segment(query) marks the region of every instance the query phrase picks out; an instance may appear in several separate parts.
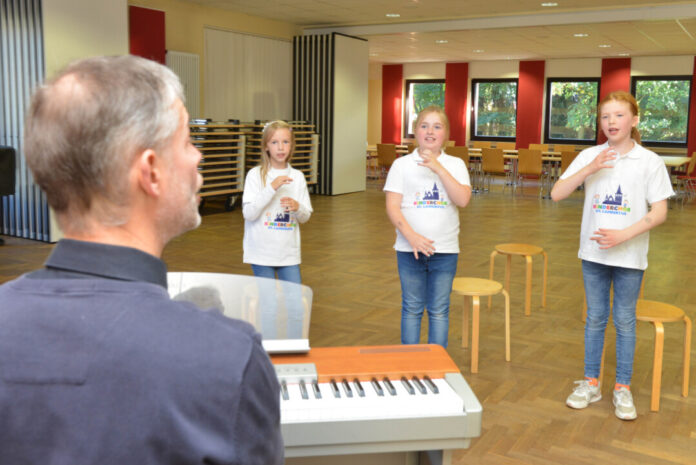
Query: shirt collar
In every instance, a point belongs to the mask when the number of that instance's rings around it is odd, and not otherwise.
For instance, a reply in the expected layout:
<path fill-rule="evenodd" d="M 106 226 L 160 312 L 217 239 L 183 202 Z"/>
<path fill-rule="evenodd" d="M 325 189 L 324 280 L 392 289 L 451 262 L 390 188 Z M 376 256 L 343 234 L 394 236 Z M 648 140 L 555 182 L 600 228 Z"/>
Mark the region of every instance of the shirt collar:
<path fill-rule="evenodd" d="M 151 283 L 167 288 L 167 271 L 166 264 L 159 258 L 134 248 L 68 239 L 62 239 L 57 244 L 45 264 L 46 269 L 64 271 L 98 277 L 128 281 L 138 281 Z"/>

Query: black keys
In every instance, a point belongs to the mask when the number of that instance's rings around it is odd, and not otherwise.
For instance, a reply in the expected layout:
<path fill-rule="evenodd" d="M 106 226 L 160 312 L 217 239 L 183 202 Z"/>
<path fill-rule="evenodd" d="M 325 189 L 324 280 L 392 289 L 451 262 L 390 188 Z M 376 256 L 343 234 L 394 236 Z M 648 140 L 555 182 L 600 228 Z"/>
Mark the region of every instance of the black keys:
<path fill-rule="evenodd" d="M 411 381 L 419 391 L 422 394 L 426 394 L 427 392 L 425 387 L 418 377 L 417 376 L 413 376 Z"/>
<path fill-rule="evenodd" d="M 351 388 L 347 380 L 345 379 L 343 379 L 341 383 L 345 393 L 348 398 L 352 398 L 353 397 L 353 393 Z"/>
<path fill-rule="evenodd" d="M 283 380 L 281 383 L 281 393 L 283 400 L 289 400 L 289 395 L 286 381 Z"/>
<path fill-rule="evenodd" d="M 373 377 L 371 381 L 371 383 L 376 392 L 378 396 L 384 396 L 384 392 L 377 379 Z"/>
<path fill-rule="evenodd" d="M 385 386 L 391 395 L 394 396 L 396 395 L 396 390 L 390 380 L 386 377 L 384 377 L 383 380 L 383 382 Z"/>
<path fill-rule="evenodd" d="M 322 397 L 322 395 L 317 380 L 314 380 L 312 383 L 312 388 L 316 399 L 321 399 Z"/>
<path fill-rule="evenodd" d="M 340 392 L 337 385 L 336 381 L 333 379 L 331 379 L 330 384 L 330 386 L 335 398 L 340 398 Z"/>
<path fill-rule="evenodd" d="M 356 377 L 353 381 L 353 383 L 357 392 L 358 392 L 359 397 L 365 397 L 365 392 L 360 382 Z"/>
<path fill-rule="evenodd" d="M 410 395 L 415 395 L 415 390 L 414 388 L 405 376 L 402 376 L 401 379 L 402 384 Z"/>
<path fill-rule="evenodd" d="M 438 388 L 434 383 L 429 376 L 425 375 L 424 380 L 426 384 L 434 394 L 438 394 L 439 393 L 439 389 Z"/>
<path fill-rule="evenodd" d="M 308 393 L 305 381 L 304 380 L 300 380 L 299 385 L 300 390 L 302 399 L 307 400 L 309 399 Z"/>

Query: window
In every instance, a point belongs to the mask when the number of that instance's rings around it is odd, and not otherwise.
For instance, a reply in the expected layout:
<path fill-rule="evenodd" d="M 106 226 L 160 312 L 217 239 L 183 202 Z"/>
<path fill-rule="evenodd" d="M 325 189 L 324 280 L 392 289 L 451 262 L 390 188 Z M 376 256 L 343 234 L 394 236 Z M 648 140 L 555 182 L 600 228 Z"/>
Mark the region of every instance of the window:
<path fill-rule="evenodd" d="M 438 80 L 406 80 L 406 95 L 404 109 L 404 127 L 403 132 L 405 138 L 414 138 L 413 125 L 419 112 L 430 105 L 437 105 L 444 109 L 445 97 L 445 80 L 440 79 Z"/>
<path fill-rule="evenodd" d="M 689 111 L 689 101 L 691 76 L 655 76 L 653 77 L 634 77 L 632 83 L 632 92 L 640 106 L 640 121 L 638 126 L 643 144 L 659 146 L 686 147 Z"/>
<path fill-rule="evenodd" d="M 500 141 L 514 140 L 516 136 L 517 80 L 498 79 L 494 80 L 474 80 L 472 82 L 472 110 L 471 139 L 502 140 Z"/>
<path fill-rule="evenodd" d="M 545 123 L 545 143 L 595 143 L 597 135 L 597 109 L 599 94 L 599 86 L 600 80 L 596 78 L 548 78 L 547 83 L 547 107 Z"/>

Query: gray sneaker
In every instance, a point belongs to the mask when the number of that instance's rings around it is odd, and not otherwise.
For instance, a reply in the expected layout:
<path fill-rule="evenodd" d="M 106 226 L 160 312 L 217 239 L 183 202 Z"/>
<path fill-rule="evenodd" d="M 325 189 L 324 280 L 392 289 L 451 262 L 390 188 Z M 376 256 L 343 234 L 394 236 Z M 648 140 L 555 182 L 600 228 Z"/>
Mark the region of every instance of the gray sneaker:
<path fill-rule="evenodd" d="M 569 407 L 577 409 L 582 409 L 587 407 L 591 403 L 599 401 L 602 398 L 599 384 L 595 386 L 589 384 L 588 380 L 581 380 L 574 383 L 579 385 L 574 390 L 572 394 L 567 398 L 566 403 Z"/>
<path fill-rule="evenodd" d="M 615 407 L 615 414 L 619 419 L 626 420 L 634 420 L 638 416 L 633 401 L 631 391 L 625 387 L 621 387 L 613 391 L 613 404 Z"/>

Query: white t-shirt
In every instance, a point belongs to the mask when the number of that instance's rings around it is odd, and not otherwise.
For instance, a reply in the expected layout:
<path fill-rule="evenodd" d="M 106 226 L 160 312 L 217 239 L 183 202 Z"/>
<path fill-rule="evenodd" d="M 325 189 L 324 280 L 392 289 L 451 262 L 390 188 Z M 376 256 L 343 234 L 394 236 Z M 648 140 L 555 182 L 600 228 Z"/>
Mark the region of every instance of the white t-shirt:
<path fill-rule="evenodd" d="M 396 159 L 389 170 L 384 190 L 402 195 L 401 210 L 408 224 L 419 234 L 434 241 L 435 253 L 459 253 L 459 218 L 457 206 L 451 202 L 439 177 L 429 168 L 417 164 L 422 161 L 417 149 L 412 153 Z M 462 159 L 441 153 L 437 160 L 458 182 L 464 185 L 470 185 L 469 174 Z M 412 252 L 412 247 L 397 228 L 397 237 L 394 247 L 397 251 Z"/>
<path fill-rule="evenodd" d="M 645 270 L 648 264 L 647 257 L 649 242 L 649 232 L 645 232 L 617 246 L 602 250 L 597 242 L 590 239 L 598 229 L 624 229 L 641 220 L 648 212 L 648 205 L 668 198 L 674 195 L 670 178 L 663 160 L 656 154 L 635 143 L 634 148 L 626 154 L 616 157 L 613 168 L 605 168 L 585 178 L 585 198 L 578 255 L 581 259 L 612 266 Z M 606 143 L 582 151 L 562 175 L 560 179 L 566 179 L 591 163 L 598 154 L 607 147 Z"/>
<path fill-rule="evenodd" d="M 261 180 L 259 166 L 252 168 L 246 177 L 242 202 L 245 221 L 243 244 L 244 251 L 243 262 L 257 265 L 272 266 L 287 266 L 301 264 L 301 245 L 299 224 L 307 221 L 313 212 L 304 174 L 288 165 L 286 169 L 270 169 L 264 186 Z M 300 204 L 297 212 L 287 212 L 279 205 L 282 197 L 291 197 Z M 293 183 L 281 185 L 276 192 L 270 184 L 279 176 L 288 176 L 293 179 Z"/>

